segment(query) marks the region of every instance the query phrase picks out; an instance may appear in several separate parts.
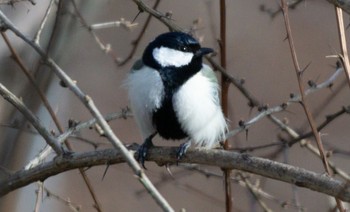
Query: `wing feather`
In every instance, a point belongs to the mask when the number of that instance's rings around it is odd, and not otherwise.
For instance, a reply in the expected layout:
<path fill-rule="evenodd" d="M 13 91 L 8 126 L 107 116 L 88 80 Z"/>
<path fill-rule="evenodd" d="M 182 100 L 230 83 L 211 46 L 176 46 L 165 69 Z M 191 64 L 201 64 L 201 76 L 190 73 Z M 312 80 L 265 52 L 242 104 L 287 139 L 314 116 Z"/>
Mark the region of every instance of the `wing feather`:
<path fill-rule="evenodd" d="M 138 60 L 134 65 L 132 69 L 125 82 L 125 84 L 128 90 L 128 95 L 130 102 L 131 108 L 133 112 L 135 119 L 144 139 L 145 139 L 156 131 L 155 127 L 153 126 L 152 119 L 152 115 L 153 111 L 160 107 L 161 105 L 164 94 L 164 87 L 161 78 L 159 74 L 156 70 L 149 67 L 143 64 L 141 60 Z"/>

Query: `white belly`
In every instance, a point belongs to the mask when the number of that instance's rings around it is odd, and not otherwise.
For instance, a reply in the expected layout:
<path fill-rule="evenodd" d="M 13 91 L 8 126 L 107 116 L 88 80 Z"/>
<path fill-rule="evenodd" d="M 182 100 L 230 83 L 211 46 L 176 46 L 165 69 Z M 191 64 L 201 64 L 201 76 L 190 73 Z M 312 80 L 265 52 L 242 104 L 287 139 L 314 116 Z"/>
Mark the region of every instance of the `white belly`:
<path fill-rule="evenodd" d="M 214 82 L 210 81 L 207 77 L 203 76 L 202 72 L 199 72 L 191 78 L 182 86 L 179 89 L 173 96 L 173 104 L 175 112 L 184 131 L 191 137 L 192 141 L 195 145 L 210 148 L 214 146 L 224 138 L 225 133 L 227 126 L 219 103 L 218 90 L 218 85 Z"/>

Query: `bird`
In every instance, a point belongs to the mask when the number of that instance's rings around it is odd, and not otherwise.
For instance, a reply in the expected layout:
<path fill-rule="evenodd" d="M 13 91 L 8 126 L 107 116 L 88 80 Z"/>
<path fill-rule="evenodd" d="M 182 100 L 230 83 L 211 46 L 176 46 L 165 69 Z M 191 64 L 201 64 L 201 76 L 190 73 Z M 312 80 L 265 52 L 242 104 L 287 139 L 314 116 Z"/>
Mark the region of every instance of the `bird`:
<path fill-rule="evenodd" d="M 139 129 L 145 142 L 138 149 L 137 160 L 145 169 L 144 165 L 148 150 L 153 146 L 152 139 L 158 134 L 166 140 L 178 140 L 185 139 L 185 143 L 182 143 L 178 148 L 176 156 L 178 161 L 184 156 L 188 148 L 192 145 L 207 148 L 213 148 L 219 145 L 220 141 L 224 141 L 227 128 L 227 123 L 221 108 L 219 95 L 220 91 L 218 81 L 214 72 L 209 66 L 203 63 L 203 56 L 213 52 L 213 49 L 209 48 L 201 47 L 200 43 L 192 36 L 183 32 L 167 32 L 159 35 L 146 46 L 141 59 L 137 60 L 132 67 L 130 72 L 126 78 L 125 82 L 128 92 L 128 97 L 130 102 L 130 106 Z"/>

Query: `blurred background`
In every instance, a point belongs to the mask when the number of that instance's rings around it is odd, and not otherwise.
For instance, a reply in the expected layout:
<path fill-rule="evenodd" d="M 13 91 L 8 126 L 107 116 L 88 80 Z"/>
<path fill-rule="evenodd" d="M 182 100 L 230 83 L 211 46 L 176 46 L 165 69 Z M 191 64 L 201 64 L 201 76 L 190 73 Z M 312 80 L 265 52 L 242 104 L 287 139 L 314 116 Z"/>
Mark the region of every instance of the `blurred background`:
<path fill-rule="evenodd" d="M 131 59 L 122 64 L 133 49 L 133 42 L 141 32 L 148 16 L 145 12 L 138 15 L 135 21 L 131 23 L 138 13 L 138 6 L 131 0 L 61 0 L 54 2 L 40 38 L 40 44 L 68 75 L 72 77 L 83 91 L 92 97 L 97 106 L 103 114 L 120 111 L 128 105 L 125 88 L 121 85 L 134 61 L 141 56 L 144 48 L 155 36 L 169 30 L 160 21 L 152 18 Z M 263 0 L 257 1 L 226 1 L 227 23 L 227 72 L 245 81 L 244 85 L 262 104 L 274 107 L 287 101 L 291 93 L 298 94 L 298 85 L 286 36 L 285 27 L 279 1 Z M 336 58 L 325 58 L 340 53 L 334 6 L 325 1 L 302 1 L 290 10 L 290 17 L 298 58 L 302 68 L 310 64 L 303 76 L 305 86 L 308 79 L 320 84 L 335 72 Z M 216 167 L 200 167 L 207 175 L 183 166 L 171 166 L 172 177 L 165 168 L 148 161 L 146 173 L 176 211 L 183 209 L 187 211 L 225 211 L 224 187 L 221 169 Z M 137 180 L 127 164 L 112 165 L 102 180 L 106 166 L 92 167 L 86 171 L 104 211 L 161 211 Z M 44 148 L 45 142 L 14 107 L 0 98 L 0 166 L 7 171 L 16 171 L 22 168 Z M 41 62 L 36 52 L 10 31 L 6 31 L 9 40 L 47 97 L 62 125 L 67 129 L 69 119 L 84 121 L 91 119 L 91 115 L 81 102 L 67 89 L 61 86 L 59 80 L 47 66 Z M 219 1 L 202 0 L 192 1 L 180 0 L 176 1 L 162 0 L 156 10 L 169 14 L 176 24 L 194 33 L 203 45 L 219 51 L 220 14 Z M 261 198 L 273 211 L 328 211 L 332 209 L 329 198 L 325 195 L 277 181 L 247 174 L 249 180 L 271 196 Z M 76 206 L 82 211 L 96 211 L 91 197 L 77 169 L 51 177 L 44 182 L 45 192 L 39 211 L 73 211 Z M 58 130 L 35 90 L 14 60 L 4 40 L 0 38 L 0 82 L 19 97 L 40 118 L 47 128 L 58 134 Z M 313 112 L 317 125 L 324 121 L 326 116 L 334 113 L 349 105 L 349 91 L 345 75 L 341 74 L 330 89 L 322 89 L 307 97 L 307 102 Z M 337 166 L 348 173 L 350 169 L 349 156 L 349 116 L 343 114 L 321 131 L 325 149 L 333 152 L 330 158 Z M 39 1 L 34 5 L 27 1 L 20 2 L 13 5 L 0 5 L 1 9 L 18 28 L 32 40 L 35 36 L 50 4 L 49 0 Z M 297 144 L 290 147 L 275 146 L 254 150 L 250 154 L 286 163 L 320 173 L 324 173 L 321 160 L 303 146 Z M 242 132 L 229 140 L 233 148 L 252 147 L 290 139 L 282 130 L 265 117 L 248 129 L 248 133 Z M 38 184 L 34 183 L 0 198 L 0 211 L 34 211 Z M 231 84 L 229 91 L 229 111 L 230 129 L 237 128 L 239 120 L 248 120 L 258 114 L 257 109 L 248 107 L 248 100 Z M 232 183 L 234 211 L 263 211 L 249 190 L 233 179 Z M 112 147 L 105 138 L 101 137 L 93 130 L 85 129 L 69 140 L 75 152 L 91 151 L 95 148 L 86 141 L 97 143 L 99 149 Z M 309 131 L 307 120 L 300 104 L 292 104 L 287 110 L 275 115 L 301 134 Z M 125 143 L 142 142 L 141 137 L 133 118 L 110 121 L 111 125 L 118 138 Z M 119 26 L 89 31 L 89 25 L 120 20 L 123 24 Z M 177 145 L 181 142 L 164 142 L 157 136 L 155 145 Z M 144 0 L 151 8 L 157 1 Z M 238 179 L 237 172 L 232 171 L 232 176 Z M 315 145 L 315 141 L 310 137 L 310 142 Z M 345 13 L 346 25 L 349 18 Z M 219 62 L 219 54 L 214 58 Z"/>

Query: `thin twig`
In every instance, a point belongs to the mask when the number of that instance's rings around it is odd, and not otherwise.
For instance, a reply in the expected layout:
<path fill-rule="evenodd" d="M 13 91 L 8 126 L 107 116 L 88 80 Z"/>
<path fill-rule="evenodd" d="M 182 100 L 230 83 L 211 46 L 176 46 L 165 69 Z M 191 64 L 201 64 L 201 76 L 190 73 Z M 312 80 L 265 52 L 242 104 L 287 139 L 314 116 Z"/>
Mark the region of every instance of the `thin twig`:
<path fill-rule="evenodd" d="M 260 10 L 269 14 L 272 19 L 274 18 L 278 15 L 282 13 L 282 9 L 280 6 L 279 9 L 275 10 L 266 8 L 267 7 L 263 4 L 261 5 L 260 6 Z M 294 0 L 296 1 L 292 1 L 288 3 L 288 7 L 292 9 L 295 9 L 298 5 L 304 1 L 305 0 Z"/>
<path fill-rule="evenodd" d="M 132 46 L 133 46 L 131 51 L 127 57 L 122 61 L 118 63 L 118 66 L 122 66 L 126 64 L 127 62 L 131 60 L 131 59 L 135 53 L 140 42 L 146 31 L 147 27 L 148 27 L 151 20 L 152 16 L 153 15 L 149 14 L 139 34 L 136 39 L 132 42 Z M 153 8 L 155 10 L 156 10 L 160 2 L 160 0 L 157 0 L 154 5 Z"/>
<path fill-rule="evenodd" d="M 246 186 L 253 197 L 254 197 L 265 212 L 272 212 L 272 211 L 260 197 L 258 193 L 253 189 L 255 189 L 254 187 L 243 173 L 239 172 L 236 174 L 241 177 L 242 181 L 246 184 Z"/>
<path fill-rule="evenodd" d="M 34 127 L 43 138 L 44 138 L 48 145 L 50 145 L 52 149 L 56 152 L 56 154 L 60 155 L 64 153 L 64 149 L 59 144 L 59 143 L 56 138 L 54 138 L 37 117 L 25 106 L 23 102 L 7 89 L 4 85 L 0 84 L 0 94 L 4 99 L 10 103 L 19 110 Z"/>
<path fill-rule="evenodd" d="M 54 193 L 47 188 L 45 186 L 44 189 L 46 193 L 46 198 L 53 198 L 64 204 L 69 207 L 70 210 L 74 212 L 78 212 L 81 211 L 81 205 L 75 204 L 77 203 L 72 203 L 72 201 L 68 198 L 64 198 Z"/>
<path fill-rule="evenodd" d="M 239 148 L 235 147 L 234 148 L 230 148 L 230 150 L 244 152 L 251 152 L 260 149 L 264 149 L 270 147 L 285 145 L 292 146 L 295 144 L 300 142 L 307 138 L 311 137 L 313 135 L 312 131 L 296 136 L 292 136 L 291 135 L 292 139 L 284 142 L 272 142 L 272 143 L 255 146 Z M 342 115 L 346 113 L 346 114 L 350 114 L 350 105 L 345 107 L 343 107 L 338 111 L 332 114 L 326 116 L 326 118 L 317 128 L 318 131 L 320 131 Z M 241 126 L 234 130 L 229 133 L 235 134 L 233 133 L 243 130 Z M 267 116 L 269 117 L 273 114 L 269 114 Z M 284 130 L 284 126 L 280 128 Z M 251 120 L 256 119 L 255 117 L 251 119 Z M 256 116 L 256 117 L 260 117 L 258 116 L 260 115 Z"/>
<path fill-rule="evenodd" d="M 219 42 L 220 52 L 220 60 L 221 66 L 225 69 L 227 68 L 226 55 L 226 0 L 220 0 L 220 38 Z M 231 184 L 231 170 L 227 169 L 223 169 L 224 175 L 225 197 L 226 212 L 231 212 L 233 207 L 232 189 Z M 221 103 L 223 112 L 226 118 L 227 116 L 228 118 L 228 91 L 230 83 L 226 78 L 225 75 L 221 74 Z M 230 147 L 229 141 L 226 139 L 224 142 L 224 149 L 229 149 Z"/>
<path fill-rule="evenodd" d="M 239 79 L 231 75 L 220 65 L 212 58 L 207 56 L 205 57 L 215 70 L 219 71 L 222 75 L 224 75 L 226 79 L 234 85 L 249 101 L 248 105 L 253 108 L 254 107 L 256 107 L 262 105 L 258 100 L 258 99 L 253 96 L 250 91 L 243 86 L 244 82 L 244 80 Z"/>
<path fill-rule="evenodd" d="M 123 18 L 122 18 L 118 21 L 106 22 L 94 24 L 90 25 L 89 28 L 91 30 L 97 30 L 109 28 L 116 27 L 121 27 L 121 26 L 125 28 L 126 29 L 130 30 L 138 25 L 138 23 L 133 23 L 130 21 L 128 21 Z"/>
<path fill-rule="evenodd" d="M 118 58 L 116 54 L 113 50 L 110 44 L 105 44 L 101 39 L 94 31 L 90 29 L 88 24 L 81 14 L 75 2 L 75 0 L 71 0 L 75 13 L 77 16 L 81 24 L 87 29 L 88 29 L 91 34 L 102 51 L 109 55 L 114 61 L 118 62 L 119 59 Z"/>
<path fill-rule="evenodd" d="M 297 206 L 298 210 L 299 211 L 301 212 L 302 211 L 300 205 L 298 191 L 297 187 L 295 185 L 291 185 L 292 192 L 293 196 L 293 203 Z M 289 164 L 289 150 L 286 148 L 284 148 L 282 149 L 283 153 L 283 162 L 287 164 Z"/>
<path fill-rule="evenodd" d="M 349 88 L 350 86 L 350 67 L 349 56 L 347 48 L 346 37 L 344 24 L 343 15 L 342 9 L 336 6 L 335 7 L 337 20 L 337 24 L 339 37 L 340 45 L 342 54 L 340 57 L 344 67 L 346 76 L 347 77 Z"/>
<path fill-rule="evenodd" d="M 48 111 L 55 124 L 59 130 L 63 129 L 60 125 L 57 117 L 54 111 L 45 95 L 36 82 L 33 75 L 31 73 L 26 66 L 25 66 L 23 61 L 17 52 L 14 48 L 7 36 L 5 32 L 1 32 L 1 34 L 11 53 L 13 58 L 19 66 L 28 79 L 30 83 L 34 88 L 36 92 L 37 92 L 45 107 Z"/>
<path fill-rule="evenodd" d="M 292 204 L 289 204 L 287 201 L 281 200 L 277 198 L 263 190 L 262 189 L 259 185 L 252 185 L 249 181 L 245 183 L 242 179 L 235 176 L 231 176 L 231 181 L 238 184 L 243 187 L 245 188 L 249 186 L 251 190 L 250 191 L 256 193 L 254 194 L 258 196 L 272 201 L 282 207 L 287 205 L 294 208 L 301 209 L 302 209 L 300 206 L 298 207 Z M 217 173 L 206 169 L 201 168 L 201 166 L 194 164 L 179 164 L 179 166 L 184 168 L 188 170 L 195 171 L 203 175 L 208 178 L 212 177 L 216 178 L 223 179 L 223 175 Z M 235 173 L 239 174 L 241 172 L 237 171 Z M 251 185 L 247 185 L 248 182 Z"/>
<path fill-rule="evenodd" d="M 159 188 L 164 184 L 169 183 L 167 182 L 172 181 L 176 180 L 176 184 L 178 184 L 177 182 L 181 177 L 185 177 L 192 173 L 194 171 L 202 175 L 207 178 L 214 178 L 218 179 L 223 180 L 223 173 L 222 171 L 218 172 L 209 170 L 201 166 L 196 164 L 181 163 L 176 165 L 179 167 L 182 167 L 186 172 L 184 173 L 180 171 L 173 174 L 169 177 L 169 175 L 167 175 L 161 178 L 159 182 L 155 183 L 158 189 Z M 298 207 L 293 204 L 289 203 L 285 200 L 281 200 L 268 193 L 262 189 L 259 185 L 255 185 L 251 184 L 248 180 L 249 186 L 251 190 L 251 192 L 253 192 L 258 196 L 274 202 L 280 206 L 284 208 L 288 206 L 298 209 L 303 209 L 302 207 L 298 206 Z M 240 177 L 234 176 L 231 175 L 231 182 L 235 183 L 244 188 L 247 188 L 248 186 Z M 144 191 L 138 191 L 137 194 L 139 195 L 141 194 L 146 192 Z M 239 171 L 234 172 L 239 174 Z M 191 171 L 190 173 L 186 171 Z M 249 178 L 247 176 L 246 179 L 248 179 Z"/>
<path fill-rule="evenodd" d="M 282 129 L 288 133 L 292 138 L 297 138 L 301 136 L 297 133 L 297 132 L 287 125 L 281 121 L 273 115 L 270 115 L 270 119 L 277 125 Z M 332 161 L 328 160 L 329 167 L 331 168 L 334 173 L 338 175 L 342 178 L 347 181 L 350 181 L 350 175 L 346 172 L 335 165 Z M 305 139 L 302 139 L 300 142 L 301 147 L 306 147 L 307 149 L 318 157 L 320 157 L 320 152 L 319 154 L 318 148 L 313 145 Z"/>
<path fill-rule="evenodd" d="M 40 212 L 40 207 L 42 202 L 43 196 L 43 186 L 44 188 L 43 182 L 38 182 L 37 184 L 38 188 L 36 192 L 36 200 L 35 205 L 34 212 Z"/>
<path fill-rule="evenodd" d="M 257 122 L 265 117 L 275 113 L 281 112 L 286 110 L 288 106 L 289 106 L 294 103 L 299 103 L 301 100 L 301 95 L 295 94 L 287 101 L 277 106 L 269 108 L 262 109 L 259 113 L 250 119 L 241 123 L 240 125 L 226 134 L 226 139 L 236 135 L 241 132 L 248 129 L 251 126 Z M 320 84 L 316 84 L 304 91 L 304 95 L 306 96 L 316 92 L 320 90 L 320 89 L 329 88 L 343 71 L 343 68 L 339 67 L 337 67 L 336 71 L 327 79 L 321 83 Z M 329 123 L 323 123 L 324 126 L 321 125 L 318 129 L 320 130 L 321 129 Z M 342 113 L 338 115 L 340 115 L 346 112 L 343 107 L 340 113 Z M 330 115 L 330 120 L 328 121 L 332 121 L 331 119 L 334 115 Z M 338 117 L 339 116 L 334 116 L 334 118 Z M 293 141 L 296 142 L 298 141 Z M 290 143 L 293 144 L 295 143 Z"/>
<path fill-rule="evenodd" d="M 330 123 L 336 119 L 337 118 L 346 113 L 349 114 L 350 114 L 350 105 L 346 107 L 343 107 L 338 111 L 332 114 L 326 116 L 326 117 L 325 121 L 320 124 L 317 128 L 318 131 L 320 131 Z M 300 136 L 300 137 L 293 139 L 287 142 L 288 145 L 291 146 L 300 141 L 303 139 L 307 138 L 313 135 L 313 132 L 311 131 L 301 135 Z"/>
<path fill-rule="evenodd" d="M 79 132 L 80 130 L 88 128 L 96 124 L 97 121 L 94 117 L 93 119 L 80 123 L 79 124 L 68 129 L 63 133 L 58 136 L 57 139 L 60 143 L 62 143 L 69 137 L 75 133 Z M 44 161 L 44 160 L 50 153 L 52 149 L 48 147 L 45 147 L 41 152 L 24 167 L 25 170 L 30 169 L 35 167 L 36 166 L 40 165 L 40 163 Z M 122 112 L 113 113 L 109 114 L 104 117 L 107 122 L 115 119 L 131 117 L 131 112 L 128 110 L 122 110 Z"/>
<path fill-rule="evenodd" d="M 51 0 L 49 5 L 47 9 L 43 19 L 40 25 L 39 29 L 34 37 L 34 42 L 39 45 L 40 45 L 40 37 L 46 23 L 49 15 L 51 11 L 54 4 L 55 0 Z"/>
<path fill-rule="evenodd" d="M 149 7 L 141 0 L 133 0 L 138 6 L 139 8 L 142 12 L 145 11 L 153 16 L 163 23 L 168 27 L 170 31 L 184 31 L 182 32 L 186 31 L 177 25 L 175 24 L 174 24 L 172 20 L 167 16 L 161 13 L 156 10 Z"/>

